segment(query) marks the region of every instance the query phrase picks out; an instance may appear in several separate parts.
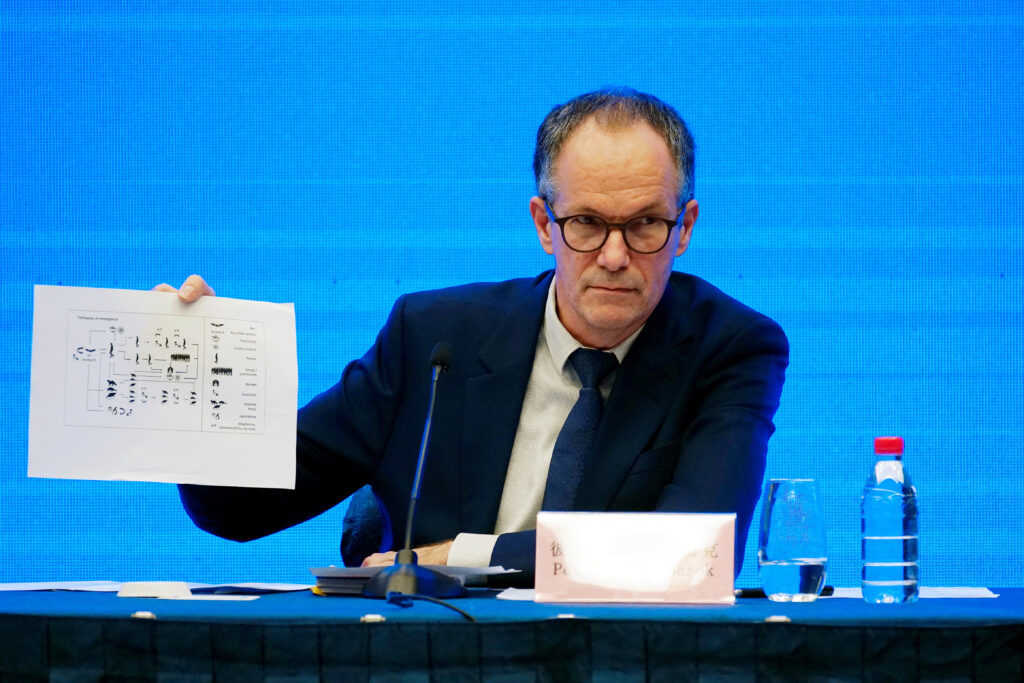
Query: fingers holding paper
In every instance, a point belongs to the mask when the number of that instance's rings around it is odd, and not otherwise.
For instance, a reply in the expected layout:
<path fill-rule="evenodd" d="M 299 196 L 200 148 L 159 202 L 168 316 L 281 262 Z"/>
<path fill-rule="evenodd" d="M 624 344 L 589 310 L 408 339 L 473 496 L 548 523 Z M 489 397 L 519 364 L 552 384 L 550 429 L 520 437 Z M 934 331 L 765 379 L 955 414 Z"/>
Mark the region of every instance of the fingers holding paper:
<path fill-rule="evenodd" d="M 168 284 L 162 283 L 154 287 L 152 291 L 171 292 L 177 292 L 180 299 L 185 302 L 190 303 L 195 301 L 202 296 L 215 296 L 215 291 L 202 277 L 196 274 L 192 274 L 184 281 L 180 287 L 176 289 Z"/>

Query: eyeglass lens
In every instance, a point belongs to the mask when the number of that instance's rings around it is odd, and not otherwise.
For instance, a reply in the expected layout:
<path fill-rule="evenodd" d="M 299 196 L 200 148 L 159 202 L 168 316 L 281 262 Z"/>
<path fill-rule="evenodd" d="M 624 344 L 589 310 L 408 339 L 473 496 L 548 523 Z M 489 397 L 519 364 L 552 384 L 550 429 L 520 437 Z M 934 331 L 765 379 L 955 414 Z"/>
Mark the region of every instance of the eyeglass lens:
<path fill-rule="evenodd" d="M 662 219 L 650 217 L 639 217 L 627 222 L 621 226 L 626 244 L 632 250 L 643 253 L 651 253 L 660 250 L 667 241 L 672 226 Z M 606 220 L 596 216 L 574 216 L 564 222 L 563 234 L 565 241 L 570 248 L 581 251 L 590 251 L 599 249 L 606 240 L 610 228 Z"/>

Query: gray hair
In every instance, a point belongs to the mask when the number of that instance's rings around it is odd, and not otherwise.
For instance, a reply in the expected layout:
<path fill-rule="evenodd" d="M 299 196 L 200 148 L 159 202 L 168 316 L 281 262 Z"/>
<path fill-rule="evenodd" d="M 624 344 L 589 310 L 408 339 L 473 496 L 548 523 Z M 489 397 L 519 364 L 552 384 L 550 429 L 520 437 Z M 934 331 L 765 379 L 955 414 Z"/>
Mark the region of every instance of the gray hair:
<path fill-rule="evenodd" d="M 655 97 L 629 88 L 605 88 L 576 97 L 564 104 L 555 106 L 547 115 L 538 130 L 533 164 L 538 196 L 550 198 L 554 190 L 551 174 L 552 167 L 564 143 L 579 126 L 592 116 L 603 126 L 616 128 L 645 121 L 664 139 L 675 162 L 679 180 L 678 205 L 681 209 L 694 195 L 694 142 L 686 124 L 674 108 Z"/>

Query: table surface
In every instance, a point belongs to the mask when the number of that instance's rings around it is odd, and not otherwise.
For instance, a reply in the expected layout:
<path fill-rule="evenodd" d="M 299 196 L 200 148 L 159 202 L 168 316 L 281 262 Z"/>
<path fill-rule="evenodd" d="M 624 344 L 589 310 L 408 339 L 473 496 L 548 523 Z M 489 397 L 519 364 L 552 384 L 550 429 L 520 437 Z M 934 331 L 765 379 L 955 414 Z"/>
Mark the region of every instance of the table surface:
<path fill-rule="evenodd" d="M 771 617 L 787 617 L 791 623 L 842 626 L 973 627 L 1024 623 L 1024 588 L 993 589 L 998 598 L 944 599 L 922 599 L 910 605 L 869 605 L 858 599 L 822 598 L 813 603 L 775 603 L 763 598 L 738 599 L 735 605 L 647 605 L 541 604 L 530 601 L 498 600 L 495 591 L 476 589 L 467 597 L 450 601 L 482 622 L 520 622 L 572 617 L 591 620 L 762 623 Z M 370 613 L 383 616 L 387 621 L 420 622 L 463 621 L 463 616 L 442 606 L 423 601 L 404 607 L 362 597 L 321 597 L 307 591 L 264 595 L 253 601 L 197 601 L 118 597 L 113 593 L 58 591 L 0 591 L 0 614 L 21 614 L 54 617 L 127 618 L 138 612 L 152 612 L 158 619 L 174 621 L 273 623 L 351 623 Z"/>

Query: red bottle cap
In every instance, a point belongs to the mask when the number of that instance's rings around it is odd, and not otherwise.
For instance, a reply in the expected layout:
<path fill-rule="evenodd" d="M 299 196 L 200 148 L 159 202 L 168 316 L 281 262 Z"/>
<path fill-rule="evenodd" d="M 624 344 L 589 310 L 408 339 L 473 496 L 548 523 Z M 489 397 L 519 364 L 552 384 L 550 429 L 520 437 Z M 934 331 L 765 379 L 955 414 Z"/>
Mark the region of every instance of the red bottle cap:
<path fill-rule="evenodd" d="M 904 441 L 902 437 L 877 437 L 874 442 L 875 454 L 902 454 L 904 451 Z"/>

